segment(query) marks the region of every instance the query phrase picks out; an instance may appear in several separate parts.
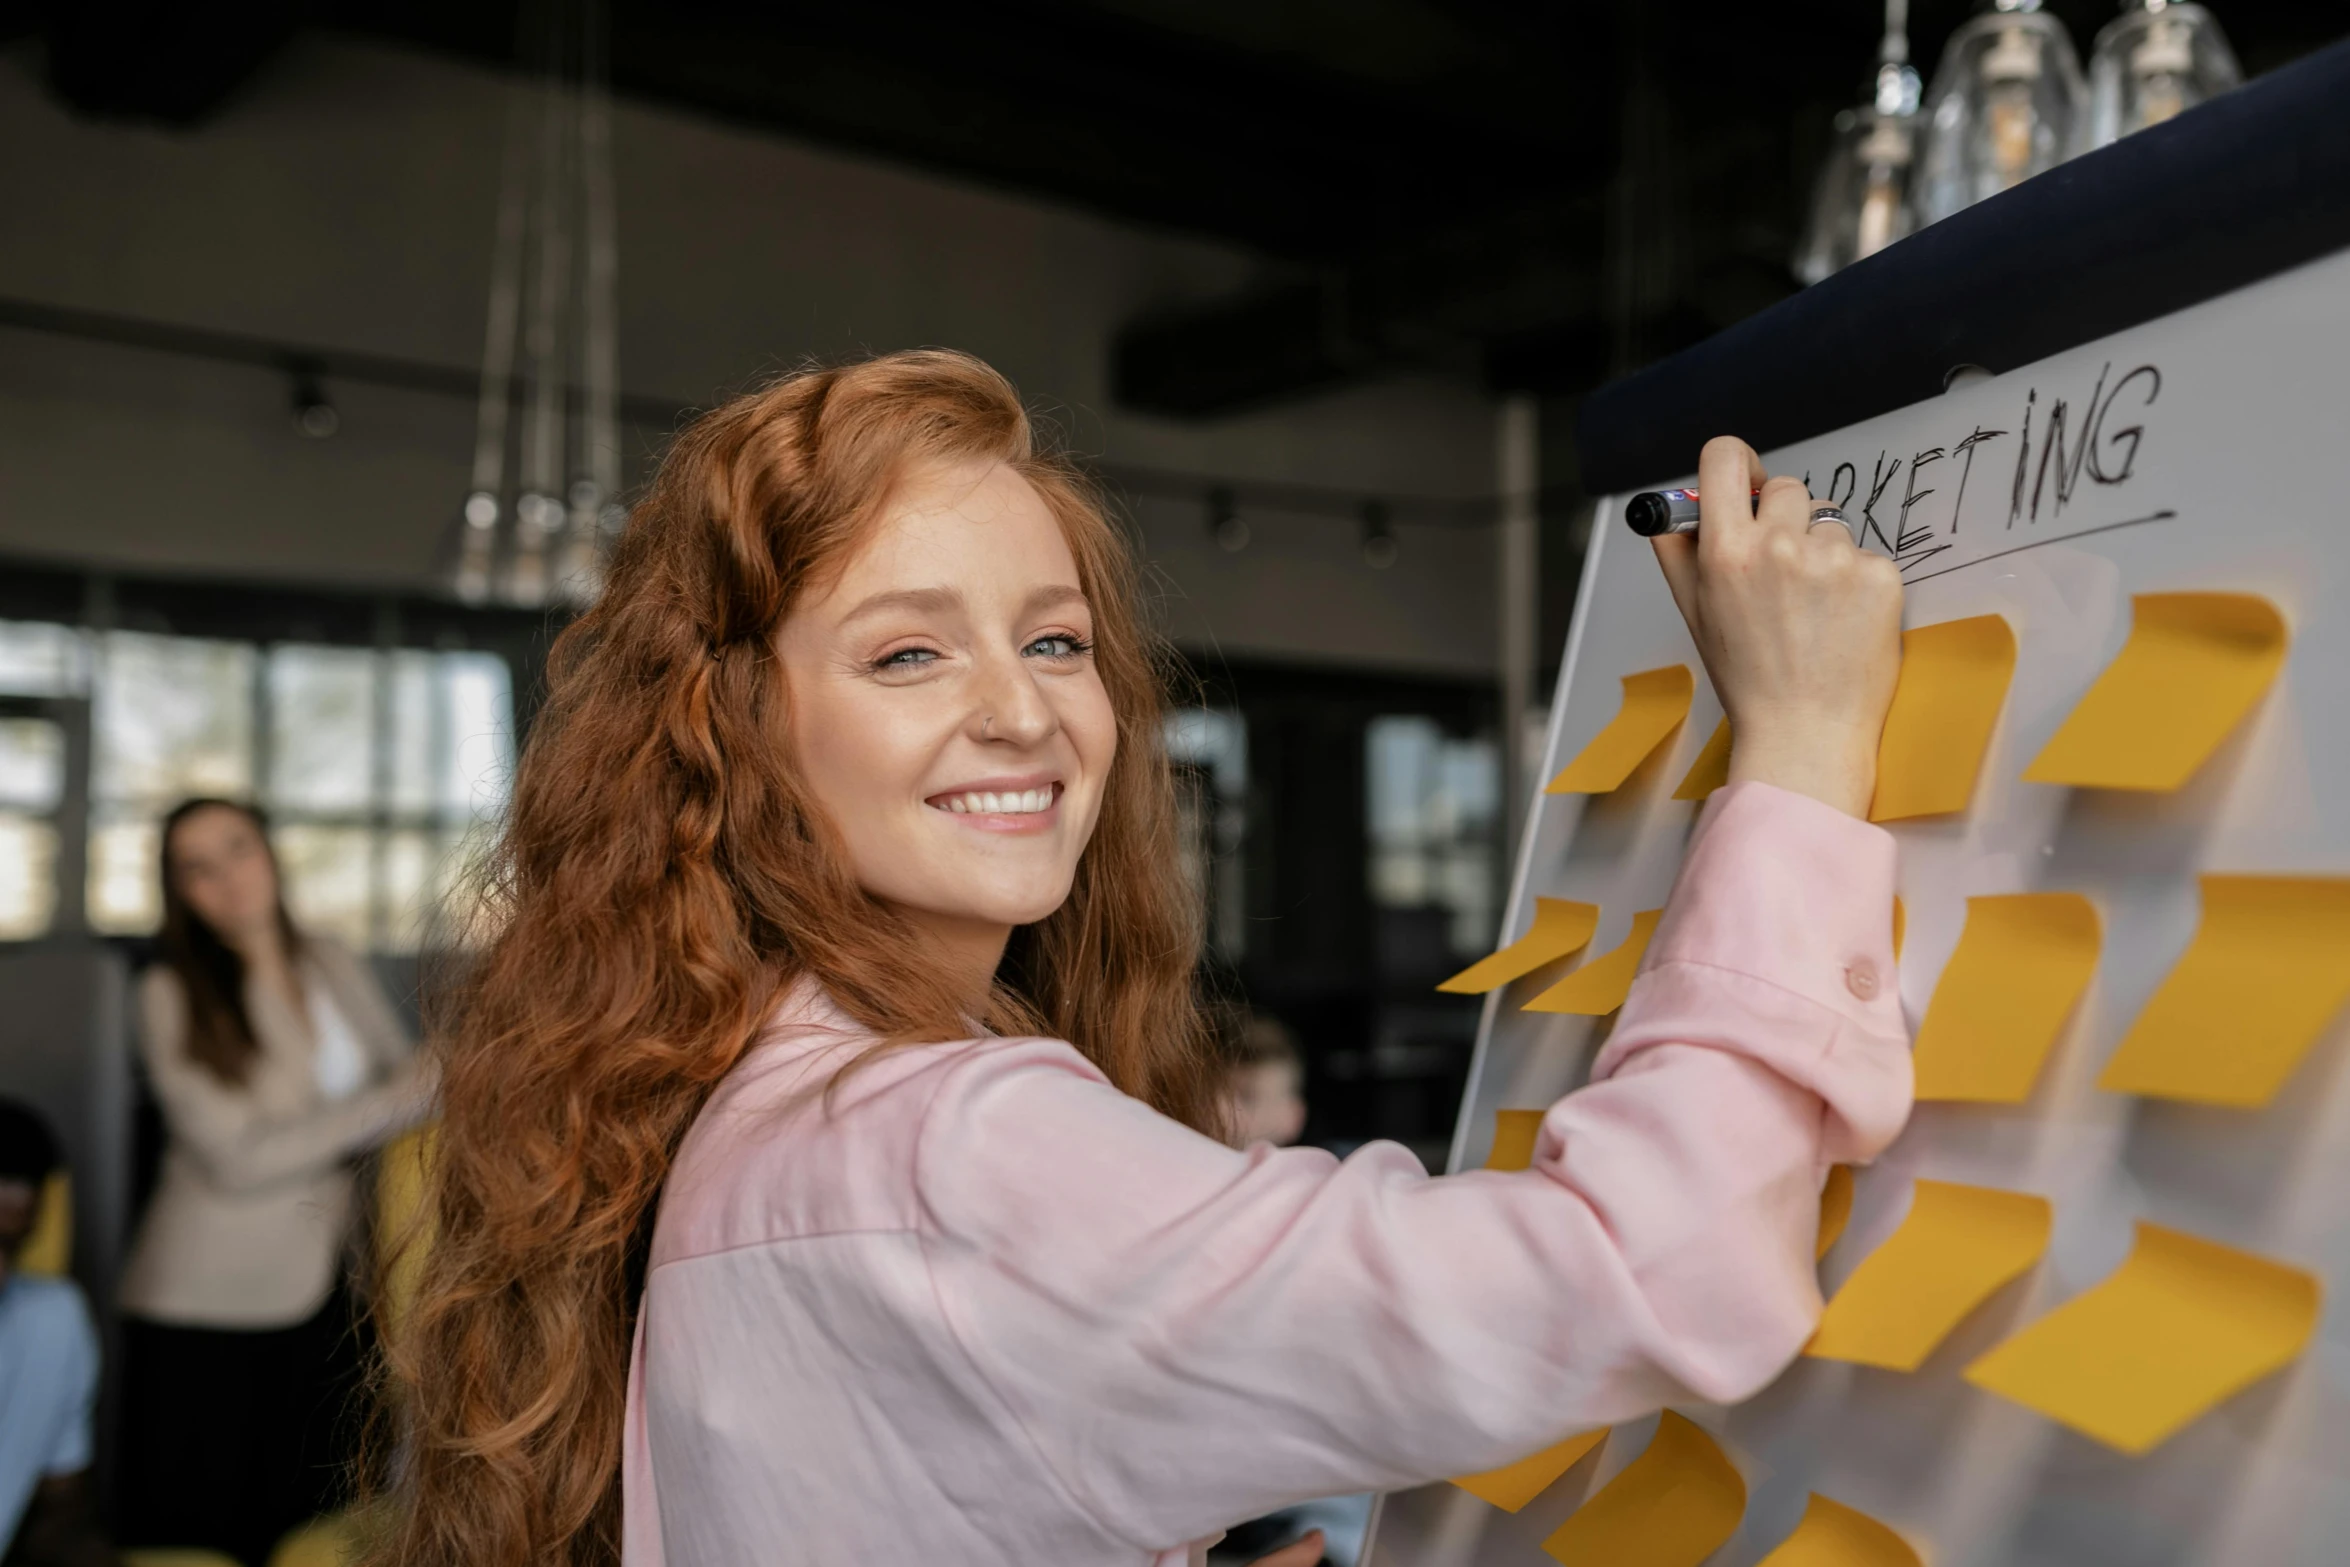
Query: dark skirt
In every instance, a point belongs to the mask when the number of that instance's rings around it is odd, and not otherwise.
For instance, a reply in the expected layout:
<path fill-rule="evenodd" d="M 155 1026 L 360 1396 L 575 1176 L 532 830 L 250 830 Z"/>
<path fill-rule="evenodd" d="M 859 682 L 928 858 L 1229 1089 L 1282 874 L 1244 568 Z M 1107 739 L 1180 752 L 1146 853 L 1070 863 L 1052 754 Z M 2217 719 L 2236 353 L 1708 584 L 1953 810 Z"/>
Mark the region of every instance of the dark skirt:
<path fill-rule="evenodd" d="M 362 1423 L 358 1396 L 362 1352 L 350 1302 L 339 1288 L 311 1319 L 282 1329 L 236 1330 L 180 1326 L 132 1317 L 124 1321 L 124 1396 L 120 1468 L 115 1492 L 118 1540 L 125 1546 L 208 1548 L 260 1567 L 286 1532 L 348 1500 L 347 1475 Z"/>

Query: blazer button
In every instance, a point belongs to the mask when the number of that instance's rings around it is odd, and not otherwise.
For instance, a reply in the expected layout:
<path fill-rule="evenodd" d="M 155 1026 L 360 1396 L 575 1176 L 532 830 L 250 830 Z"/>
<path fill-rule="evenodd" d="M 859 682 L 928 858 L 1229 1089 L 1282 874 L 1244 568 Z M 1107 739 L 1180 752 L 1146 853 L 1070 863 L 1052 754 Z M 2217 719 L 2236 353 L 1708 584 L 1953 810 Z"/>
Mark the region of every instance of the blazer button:
<path fill-rule="evenodd" d="M 1864 961 L 1846 968 L 1845 975 L 1848 990 L 1857 998 L 1864 1001 L 1872 1000 L 1877 994 L 1879 987 L 1878 976 L 1872 964 Z"/>

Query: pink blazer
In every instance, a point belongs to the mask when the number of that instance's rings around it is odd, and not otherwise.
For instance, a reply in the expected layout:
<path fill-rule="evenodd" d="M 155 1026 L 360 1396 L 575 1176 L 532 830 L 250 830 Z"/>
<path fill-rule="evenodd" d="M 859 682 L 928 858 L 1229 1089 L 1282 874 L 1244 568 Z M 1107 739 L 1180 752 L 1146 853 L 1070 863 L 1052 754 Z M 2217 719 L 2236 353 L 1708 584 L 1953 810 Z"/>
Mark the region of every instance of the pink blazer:
<path fill-rule="evenodd" d="M 1889 949 L 1894 851 L 1889 835 L 1806 798 L 1747 783 L 1719 791 L 1705 810 L 1672 900 L 1589 1085 L 1548 1109 L 1532 1170 L 1431 1178 L 1398 1146 L 1373 1143 L 1342 1162 L 1313 1148 L 1229 1150 L 1124 1096 L 1066 1042 L 1002 1037 L 902 1049 L 873 1060 L 827 1101 L 814 1089 L 870 1039 L 813 987 L 794 995 L 691 1128 L 660 1209 L 630 1375 L 624 1466 L 625 1567 L 739 1567 L 780 1561 L 1034 1567 L 1174 1564 L 1229 1524 L 1311 1496 L 1411 1485 L 1508 1463 L 1572 1433 L 1681 1401 L 1737 1402 L 1772 1380 L 1806 1342 L 1821 1308 L 1812 1261 L 1819 1187 L 1830 1163 L 1870 1159 L 1902 1128 L 1912 1075 Z"/>

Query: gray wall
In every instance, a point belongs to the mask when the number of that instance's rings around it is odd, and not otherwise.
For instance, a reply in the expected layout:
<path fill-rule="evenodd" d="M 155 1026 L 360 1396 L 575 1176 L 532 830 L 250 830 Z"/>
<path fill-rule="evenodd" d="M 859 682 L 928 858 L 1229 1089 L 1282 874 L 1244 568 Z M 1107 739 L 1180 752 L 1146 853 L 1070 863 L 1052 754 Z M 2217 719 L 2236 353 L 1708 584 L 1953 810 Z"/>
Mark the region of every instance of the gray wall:
<path fill-rule="evenodd" d="M 615 128 L 624 385 L 633 394 L 700 403 L 801 357 L 925 344 L 966 347 L 1004 368 L 1083 452 L 1121 463 L 1213 476 L 1459 499 L 1491 492 L 1493 410 L 1466 384 L 1405 378 L 1201 427 L 1116 411 L 1106 391 L 1109 335 L 1136 311 L 1230 291 L 1264 266 L 1239 250 L 1133 227 L 644 105 L 621 104 Z M 0 296 L 466 367 L 478 362 L 504 108 L 502 81 L 472 68 L 375 46 L 308 38 L 279 56 L 217 120 L 194 134 L 73 120 L 44 94 L 31 59 L 0 54 Z M 457 399 L 330 382 L 344 425 L 332 441 L 305 441 L 290 428 L 287 382 L 272 373 L 0 328 L 0 550 L 80 561 L 341 583 L 420 582 L 467 480 L 472 409 Z M 1198 503 L 1157 499 L 1137 506 L 1177 638 L 1198 648 L 1470 674 L 1492 671 L 1492 539 L 1487 531 L 1402 528 L 1403 562 L 1384 574 L 1362 564 L 1353 523 L 1256 512 L 1250 550 L 1229 557 L 1209 546 Z M 630 431 L 632 469 L 640 472 L 664 431 Z"/>

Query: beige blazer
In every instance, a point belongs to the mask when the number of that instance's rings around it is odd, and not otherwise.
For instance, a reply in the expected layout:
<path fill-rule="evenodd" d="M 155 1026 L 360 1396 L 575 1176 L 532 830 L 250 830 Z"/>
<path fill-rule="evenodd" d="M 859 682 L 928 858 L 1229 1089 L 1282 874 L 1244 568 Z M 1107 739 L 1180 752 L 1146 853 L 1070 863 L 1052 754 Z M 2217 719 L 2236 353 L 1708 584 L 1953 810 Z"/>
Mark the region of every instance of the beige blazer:
<path fill-rule="evenodd" d="M 317 1089 L 311 1020 L 276 989 L 249 983 L 244 998 L 259 1048 L 244 1083 L 229 1085 L 188 1055 L 188 1000 L 177 974 L 159 964 L 142 976 L 139 998 L 142 1054 L 169 1133 L 158 1188 L 135 1238 L 121 1288 L 121 1304 L 130 1314 L 178 1325 L 244 1329 L 287 1327 L 308 1318 L 325 1302 L 343 1265 L 353 1202 L 352 1160 L 425 1116 L 431 1089 L 408 1037 L 370 974 L 347 949 L 327 938 L 312 936 L 300 964 L 302 984 L 323 991 L 347 1020 L 367 1059 L 367 1085 L 342 1101 L 324 1102 Z"/>

